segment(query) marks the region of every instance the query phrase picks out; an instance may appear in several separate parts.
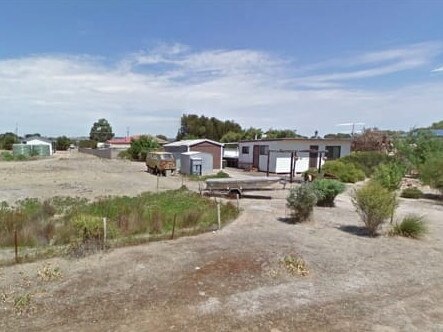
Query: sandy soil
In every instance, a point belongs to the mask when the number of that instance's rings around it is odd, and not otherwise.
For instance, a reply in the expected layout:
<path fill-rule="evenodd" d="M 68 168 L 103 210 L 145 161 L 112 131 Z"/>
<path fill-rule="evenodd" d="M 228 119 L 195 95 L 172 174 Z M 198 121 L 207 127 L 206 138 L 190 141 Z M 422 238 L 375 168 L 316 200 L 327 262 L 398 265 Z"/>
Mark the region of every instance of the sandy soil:
<path fill-rule="evenodd" d="M 358 217 L 350 201 L 349 191 L 339 196 L 336 208 L 316 208 L 314 222 L 294 225 L 286 223 L 285 197 L 288 191 L 279 189 L 272 192 L 273 200 L 241 200 L 243 212 L 237 220 L 219 232 L 174 240 L 118 249 L 77 260 L 60 258 L 2 268 L 0 272 L 0 330 L 59 331 L 184 331 L 295 331 L 443 331 L 443 204 L 429 200 L 401 200 L 397 218 L 409 213 L 424 215 L 428 221 L 430 233 L 421 240 L 386 237 L 369 238 L 362 234 Z M 134 194 L 150 188 L 136 181 L 154 184 L 138 165 L 114 161 L 99 161 L 75 157 L 75 163 L 66 161 L 67 170 L 61 169 L 62 177 L 51 174 L 64 183 L 73 181 L 72 169 L 83 163 L 93 166 L 78 183 L 86 187 L 85 178 L 96 176 L 95 184 L 118 193 L 118 182 L 123 193 Z M 311 272 L 306 277 L 290 275 L 279 262 L 287 254 L 302 256 Z M 43 282 L 36 274 L 47 263 L 62 270 L 63 278 Z M 28 195 L 45 193 L 43 180 L 41 189 L 17 184 L 9 178 L 7 194 L 14 188 Z M 31 294 L 31 302 L 21 316 L 13 308 L 13 300 L 24 294 Z M 60 167 L 65 160 L 41 164 Z M 86 195 L 102 194 L 101 189 L 95 188 Z M 104 174 L 110 175 L 112 185 L 104 181 Z M 54 191 L 59 186 L 49 181 L 48 186 Z M 124 186 L 125 179 L 131 179 L 133 186 Z M 171 185 L 181 184 L 179 180 L 170 179 Z M 117 171 L 115 165 L 123 165 Z M 47 179 L 52 179 L 48 170 Z M 22 170 L 29 166 L 22 164 Z"/>
<path fill-rule="evenodd" d="M 11 204 L 20 199 L 31 197 L 46 198 L 56 196 L 79 196 L 91 199 L 101 196 L 110 195 L 136 195 L 147 190 L 156 190 L 157 179 L 147 173 L 144 163 L 116 160 L 101 159 L 90 155 L 75 152 L 57 152 L 52 158 L 34 161 L 12 162 L 0 162 L 0 201 L 6 201 Z M 181 177 L 160 177 L 159 190 L 176 189 L 182 185 Z M 184 184 L 190 186 L 195 186 L 199 184 L 192 182 Z"/>

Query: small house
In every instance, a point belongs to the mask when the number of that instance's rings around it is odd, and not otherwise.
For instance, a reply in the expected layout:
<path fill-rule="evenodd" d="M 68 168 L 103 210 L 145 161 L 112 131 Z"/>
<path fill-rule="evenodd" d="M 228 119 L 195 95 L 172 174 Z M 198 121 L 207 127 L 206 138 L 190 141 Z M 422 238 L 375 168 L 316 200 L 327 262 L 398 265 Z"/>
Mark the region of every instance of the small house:
<path fill-rule="evenodd" d="M 293 138 L 283 138 L 281 139 L 266 139 L 241 141 L 239 144 L 239 168 L 250 169 L 256 169 L 264 172 L 268 171 L 272 173 L 290 173 L 291 167 L 291 158 L 293 162 L 293 170 L 297 173 L 301 173 L 306 171 L 310 168 L 317 168 L 322 166 L 326 160 L 334 160 L 351 154 L 351 139 Z"/>
<path fill-rule="evenodd" d="M 177 169 L 182 169 L 180 168 L 181 160 L 181 154 L 185 152 L 197 151 L 198 152 L 208 153 L 212 155 L 213 161 L 212 166 L 214 170 L 222 170 L 223 144 L 207 139 L 195 139 L 193 140 L 186 140 L 178 141 L 166 144 L 163 147 L 165 151 L 173 154 L 176 160 L 177 165 Z"/>
<path fill-rule="evenodd" d="M 202 152 L 194 151 L 188 151 L 190 152 L 185 152 L 181 154 L 180 159 L 181 163 L 179 168 L 181 174 L 192 175 L 205 175 L 213 173 L 213 157 L 211 154 Z"/>

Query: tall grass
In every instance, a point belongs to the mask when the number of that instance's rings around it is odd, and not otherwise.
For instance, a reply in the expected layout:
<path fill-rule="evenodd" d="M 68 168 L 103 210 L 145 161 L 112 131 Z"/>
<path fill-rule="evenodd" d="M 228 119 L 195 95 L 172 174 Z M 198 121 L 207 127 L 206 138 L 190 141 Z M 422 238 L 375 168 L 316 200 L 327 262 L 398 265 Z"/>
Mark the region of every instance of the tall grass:
<path fill-rule="evenodd" d="M 16 206 L 12 207 L 5 204 L 0 204 L 0 247 L 14 246 L 14 233 L 17 229 L 20 246 L 33 246 L 53 244 L 68 244 L 76 241 L 101 240 L 103 236 L 103 218 L 107 217 L 107 239 L 125 237 L 140 234 L 165 234 L 171 232 L 175 218 L 176 223 L 175 230 L 191 228 L 207 229 L 217 224 L 216 203 L 212 200 L 196 193 L 185 190 L 175 190 L 158 193 L 144 193 L 135 197 L 122 196 L 112 197 L 104 197 L 92 203 L 80 198 L 58 197 L 43 202 L 36 199 L 28 199 L 17 202 Z M 223 224 L 237 216 L 238 212 L 232 203 L 221 204 L 221 220 Z"/>

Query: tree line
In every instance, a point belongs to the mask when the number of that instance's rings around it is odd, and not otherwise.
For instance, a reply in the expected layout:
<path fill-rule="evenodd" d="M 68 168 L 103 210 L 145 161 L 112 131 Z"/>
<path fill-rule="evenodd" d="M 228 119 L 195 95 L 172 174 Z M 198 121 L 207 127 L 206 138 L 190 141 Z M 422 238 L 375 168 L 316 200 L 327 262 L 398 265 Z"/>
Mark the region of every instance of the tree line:
<path fill-rule="evenodd" d="M 177 140 L 190 139 L 205 138 L 226 143 L 227 142 L 237 142 L 241 140 L 258 139 L 263 138 L 265 134 L 267 138 L 287 138 L 302 137 L 295 132 L 297 131 L 290 129 L 286 129 L 280 130 L 271 128 L 265 132 L 260 128 L 256 128 L 252 127 L 248 128 L 244 128 L 239 124 L 232 120 L 223 121 L 212 117 L 200 116 L 193 114 L 185 114 L 181 116 L 180 126 L 176 138 Z"/>

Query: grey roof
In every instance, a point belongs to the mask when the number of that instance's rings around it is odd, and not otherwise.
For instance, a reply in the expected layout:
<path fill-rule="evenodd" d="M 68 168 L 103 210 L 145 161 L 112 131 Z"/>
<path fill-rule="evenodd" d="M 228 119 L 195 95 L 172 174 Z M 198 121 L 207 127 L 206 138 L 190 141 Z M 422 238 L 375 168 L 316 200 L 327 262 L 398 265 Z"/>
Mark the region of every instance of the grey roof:
<path fill-rule="evenodd" d="M 165 147 L 182 146 L 188 146 L 188 147 L 196 145 L 204 142 L 208 142 L 213 144 L 218 145 L 223 147 L 225 145 L 224 144 L 208 139 L 194 139 L 192 140 L 183 140 L 170 143 L 164 145 Z"/>

